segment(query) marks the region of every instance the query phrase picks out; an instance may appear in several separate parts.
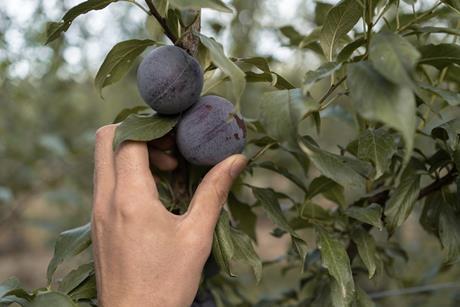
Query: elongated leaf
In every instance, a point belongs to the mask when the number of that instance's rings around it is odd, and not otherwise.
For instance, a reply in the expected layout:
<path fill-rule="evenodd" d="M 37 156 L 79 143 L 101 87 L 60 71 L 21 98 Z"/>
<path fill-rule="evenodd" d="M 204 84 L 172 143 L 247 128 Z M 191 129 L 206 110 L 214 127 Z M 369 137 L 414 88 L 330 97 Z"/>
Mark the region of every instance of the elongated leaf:
<path fill-rule="evenodd" d="M 249 205 L 240 201 L 233 193 L 229 193 L 228 200 L 227 198 L 228 207 L 234 220 L 236 220 L 238 228 L 248 235 L 252 240 L 256 241 L 256 235 L 255 231 L 257 216 L 251 209 Z"/>
<path fill-rule="evenodd" d="M 367 207 L 358 207 L 354 206 L 350 207 L 345 210 L 345 214 L 352 218 L 364 223 L 371 225 L 381 230 L 383 229 L 383 224 L 381 218 L 383 212 L 383 208 L 377 204 L 372 204 Z"/>
<path fill-rule="evenodd" d="M 412 152 L 414 139 L 416 120 L 416 109 L 414 96 L 411 90 L 406 87 L 401 87 L 387 80 L 376 71 L 369 62 L 365 62 L 348 65 L 348 83 L 355 110 L 363 117 L 368 120 L 379 121 L 399 131 L 404 138 L 406 150 L 405 157 L 407 163 Z"/>
<path fill-rule="evenodd" d="M 49 23 L 47 31 L 47 38 L 46 45 L 59 37 L 61 33 L 67 31 L 74 19 L 83 14 L 85 14 L 93 10 L 100 10 L 105 8 L 110 4 L 120 0 L 90 0 L 83 2 L 72 8 L 64 15 L 61 21 L 57 22 Z"/>
<path fill-rule="evenodd" d="M 72 301 L 70 297 L 62 293 L 53 291 L 48 291 L 50 292 L 45 292 L 37 294 L 29 306 L 32 307 L 48 307 L 52 306 L 67 307 L 77 307 L 77 305 Z"/>
<path fill-rule="evenodd" d="M 238 106 L 241 97 L 246 86 L 245 73 L 232 61 L 225 55 L 222 45 L 217 42 L 214 38 L 210 38 L 203 35 L 195 31 L 195 35 L 199 36 L 201 43 L 209 50 L 211 61 L 225 73 L 232 80 L 233 93 L 237 101 Z"/>
<path fill-rule="evenodd" d="M 327 231 L 320 227 L 316 227 L 317 234 L 318 246 L 321 253 L 322 264 L 328 271 L 330 275 L 334 278 L 337 283 L 342 300 L 346 301 L 348 297 L 353 296 L 355 289 L 349 258 L 346 252 L 344 245 L 339 241 L 331 236 Z"/>
<path fill-rule="evenodd" d="M 439 236 L 443 247 L 447 252 L 445 263 L 450 264 L 457 262 L 460 258 L 460 214 L 453 209 L 449 203 L 441 203 L 442 208 L 439 217 Z"/>
<path fill-rule="evenodd" d="M 368 161 L 373 163 L 376 171 L 375 178 L 377 178 L 384 174 L 388 169 L 390 165 L 392 156 L 396 153 L 397 145 L 393 136 L 383 129 L 379 129 L 375 130 L 365 130 L 360 136 L 358 140 L 358 151 L 357 155 L 359 159 Z"/>
<path fill-rule="evenodd" d="M 300 144 L 301 148 L 309 157 L 313 163 L 323 175 L 335 181 L 347 189 L 363 193 L 365 189 L 366 178 L 370 173 L 370 165 L 366 162 L 355 159 L 334 154 L 321 149 L 307 142 L 301 142 Z"/>
<path fill-rule="evenodd" d="M 342 206 L 346 206 L 346 202 L 344 194 L 344 188 L 339 184 L 325 176 L 319 176 L 313 180 L 310 184 L 309 188 L 309 192 L 307 196 L 310 200 L 313 197 L 318 194 L 323 194 L 324 197 Z"/>
<path fill-rule="evenodd" d="M 414 26 L 410 28 L 412 32 L 405 34 L 405 36 L 417 34 L 424 34 L 441 33 L 453 35 L 458 36 L 460 36 L 460 29 L 451 28 L 445 27 L 427 26 L 423 27 L 418 26 Z"/>
<path fill-rule="evenodd" d="M 97 296 L 96 279 L 95 275 L 92 275 L 88 278 L 75 289 L 71 291 L 69 295 L 72 299 L 76 301 L 83 300 L 91 300 L 96 298 Z"/>
<path fill-rule="evenodd" d="M 378 33 L 372 40 L 370 47 L 369 57 L 375 69 L 386 78 L 391 81 L 398 84 L 404 84 L 410 86 L 413 84 L 413 76 L 414 68 L 420 56 L 420 54 L 416 48 L 412 46 L 409 42 L 397 34 L 389 32 Z"/>
<path fill-rule="evenodd" d="M 420 175 L 408 174 L 403 177 L 399 185 L 393 193 L 390 198 L 386 205 L 384 214 L 385 212 L 387 227 L 390 233 L 393 233 L 396 227 L 400 226 L 407 218 L 411 212 L 417 200 L 418 194 L 420 190 Z"/>
<path fill-rule="evenodd" d="M 460 105 L 460 94 L 456 92 L 454 92 L 436 87 L 434 87 L 428 84 L 419 84 L 420 87 L 438 96 L 448 103 L 448 104 L 452 106 L 456 106 Z"/>
<path fill-rule="evenodd" d="M 439 217 L 443 207 L 444 198 L 440 190 L 429 195 L 425 199 L 423 209 L 419 219 L 420 223 L 424 229 L 428 232 L 437 236 L 439 236 Z"/>
<path fill-rule="evenodd" d="M 118 113 L 113 122 L 113 123 L 117 123 L 121 122 L 126 119 L 129 115 L 133 114 L 146 115 L 150 114 L 154 111 L 153 110 L 147 106 L 135 106 L 137 107 L 128 108 L 124 109 Z"/>
<path fill-rule="evenodd" d="M 361 17 L 362 9 L 357 0 L 344 0 L 328 11 L 321 33 L 320 44 L 327 59 L 332 62 L 334 58 L 335 49 L 338 41 L 351 30 Z"/>
<path fill-rule="evenodd" d="M 262 275 L 262 262 L 260 258 L 255 251 L 251 240 L 246 234 L 242 232 L 232 228 L 232 232 L 231 232 L 234 249 L 234 255 L 233 259 L 241 263 L 249 265 L 252 269 L 254 273 L 257 282 L 260 282 Z"/>
<path fill-rule="evenodd" d="M 88 224 L 82 226 L 74 229 L 68 230 L 60 234 L 55 244 L 54 255 L 48 266 L 47 273 L 47 279 L 49 284 L 51 283 L 53 275 L 58 265 L 68 258 L 77 255 L 86 249 L 91 243 L 91 226 L 88 222 Z"/>
<path fill-rule="evenodd" d="M 150 141 L 162 137 L 172 130 L 177 123 L 179 118 L 178 116 L 162 116 L 154 113 L 152 116 L 140 116 L 136 114 L 131 114 L 118 126 L 117 126 L 113 144 L 114 151 L 123 142 L 128 140 L 135 141 Z"/>
<path fill-rule="evenodd" d="M 271 161 L 263 161 L 263 162 L 252 165 L 255 167 L 258 167 L 270 170 L 280 174 L 285 177 L 291 181 L 302 190 L 306 193 L 308 192 L 305 186 L 305 182 L 293 174 L 287 169 L 279 165 L 277 165 Z"/>
<path fill-rule="evenodd" d="M 90 276 L 94 274 L 94 263 L 88 263 L 80 266 L 76 269 L 68 273 L 59 284 L 59 288 L 58 289 L 60 292 L 68 294 L 69 293 L 76 288 L 85 280 Z"/>
<path fill-rule="evenodd" d="M 225 3 L 220 0 L 169 0 L 170 4 L 180 9 L 194 9 L 198 10 L 203 8 L 207 8 L 228 13 L 232 13 L 233 12 L 231 8 L 226 5 Z"/>
<path fill-rule="evenodd" d="M 301 208 L 301 212 L 300 217 L 307 220 L 316 221 L 327 221 L 331 219 L 331 215 L 330 215 L 329 211 L 318 205 L 308 200 L 306 201 L 305 201 Z"/>
<path fill-rule="evenodd" d="M 322 64 L 319 68 L 313 71 L 308 71 L 304 79 L 303 86 L 302 88 L 304 93 L 305 93 L 309 92 L 311 88 L 314 84 L 315 83 L 331 75 L 342 67 L 341 63 L 332 62 L 329 62 Z"/>
<path fill-rule="evenodd" d="M 352 306 L 355 307 L 375 307 L 376 305 L 369 296 L 362 288 L 357 285 L 356 286 L 356 295 L 354 303 Z"/>
<path fill-rule="evenodd" d="M 431 65 L 439 69 L 443 69 L 443 68 L 452 64 L 460 64 L 460 45 L 443 43 L 437 45 L 431 44 L 424 46 L 420 47 L 419 50 L 421 53 L 421 58 L 418 64 L 424 64 Z"/>
<path fill-rule="evenodd" d="M 351 237 L 357 247 L 358 253 L 363 263 L 364 263 L 368 270 L 369 276 L 370 280 L 375 274 L 377 266 L 378 259 L 377 258 L 377 251 L 375 241 L 373 237 L 367 232 L 360 227 L 353 232 Z"/>
<path fill-rule="evenodd" d="M 221 268 L 223 270 L 230 276 L 236 276 L 231 272 L 230 262 L 234 255 L 234 245 L 232 239 L 231 229 L 229 217 L 227 211 L 222 211 L 215 230 L 212 251 L 214 258 Z"/>
<path fill-rule="evenodd" d="M 260 111 L 259 118 L 260 122 L 269 136 L 284 144 L 291 150 L 297 150 L 297 130 L 298 124 L 302 117 L 308 113 L 316 110 L 319 108 L 319 104 L 309 97 L 304 97 L 300 89 L 295 89 L 291 90 L 285 90 L 268 92 L 264 94 L 259 107 Z"/>
<path fill-rule="evenodd" d="M 294 27 L 289 25 L 290 26 L 284 26 L 280 28 L 279 29 L 282 34 L 289 39 L 290 42 L 289 43 L 290 46 L 298 46 L 304 37 L 304 36 L 297 31 Z"/>
<path fill-rule="evenodd" d="M 133 40 L 124 41 L 117 44 L 113 47 L 107 55 L 104 61 L 99 69 L 95 78 L 95 86 L 102 98 L 102 90 L 103 88 L 120 80 L 127 73 L 134 63 L 136 58 L 149 46 L 153 46 L 156 42 L 148 39 L 142 40 L 133 39 Z"/>
<path fill-rule="evenodd" d="M 341 63 L 348 60 L 356 50 L 362 46 L 366 43 L 366 39 L 362 37 L 350 43 L 343 47 L 343 48 L 339 53 L 337 57 L 337 62 Z"/>

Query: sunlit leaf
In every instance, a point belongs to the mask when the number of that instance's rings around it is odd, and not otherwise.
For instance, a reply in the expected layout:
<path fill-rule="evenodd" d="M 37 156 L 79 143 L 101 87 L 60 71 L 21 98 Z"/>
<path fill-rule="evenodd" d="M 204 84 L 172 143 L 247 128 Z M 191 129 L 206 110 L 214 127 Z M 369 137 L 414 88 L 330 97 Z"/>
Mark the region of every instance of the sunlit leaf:
<path fill-rule="evenodd" d="M 233 13 L 232 9 L 223 2 L 220 0 L 169 0 L 170 4 L 178 8 L 183 9 L 194 9 L 199 10 L 197 9 L 207 8 L 228 13 Z"/>

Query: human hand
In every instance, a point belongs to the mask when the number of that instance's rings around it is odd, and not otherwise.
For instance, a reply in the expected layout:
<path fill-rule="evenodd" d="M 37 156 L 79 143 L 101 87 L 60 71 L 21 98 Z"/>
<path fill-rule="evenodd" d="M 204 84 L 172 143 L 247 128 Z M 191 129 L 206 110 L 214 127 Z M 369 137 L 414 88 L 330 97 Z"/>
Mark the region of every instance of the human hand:
<path fill-rule="evenodd" d="M 159 198 L 154 179 L 149 168 L 149 152 L 145 142 L 124 142 L 115 153 L 112 146 L 116 125 L 110 125 L 99 129 L 96 135 L 95 168 L 92 226 L 92 236 L 99 304 L 106 307 L 131 306 L 146 306 L 177 307 L 190 306 L 196 294 L 204 265 L 211 251 L 213 232 L 221 210 L 233 181 L 246 166 L 247 160 L 241 155 L 231 156 L 211 169 L 198 187 L 187 212 L 183 215 L 175 215 L 166 210 Z M 153 150 L 150 154 L 150 161 L 160 170 L 172 170 L 178 165 L 175 159 L 158 150 Z M 157 147 L 166 146 L 160 142 Z"/>

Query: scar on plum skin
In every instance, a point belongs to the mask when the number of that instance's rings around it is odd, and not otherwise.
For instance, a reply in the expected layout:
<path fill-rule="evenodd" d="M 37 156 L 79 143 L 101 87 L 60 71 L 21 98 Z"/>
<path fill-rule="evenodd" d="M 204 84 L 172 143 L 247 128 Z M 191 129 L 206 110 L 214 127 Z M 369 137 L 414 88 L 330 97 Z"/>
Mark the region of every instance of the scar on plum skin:
<path fill-rule="evenodd" d="M 243 120 L 239 118 L 236 114 L 233 114 L 234 119 L 235 119 L 237 124 L 239 127 L 243 132 L 243 137 L 246 137 L 246 128 Z"/>
<path fill-rule="evenodd" d="M 235 132 L 234 137 L 235 139 L 240 140 L 240 138 L 237 132 L 236 134 Z"/>

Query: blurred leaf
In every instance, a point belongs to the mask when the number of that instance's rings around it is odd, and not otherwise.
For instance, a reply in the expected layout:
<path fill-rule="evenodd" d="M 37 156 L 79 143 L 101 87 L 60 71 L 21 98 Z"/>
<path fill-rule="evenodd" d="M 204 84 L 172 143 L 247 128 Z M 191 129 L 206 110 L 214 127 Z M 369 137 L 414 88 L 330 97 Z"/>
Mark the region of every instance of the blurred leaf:
<path fill-rule="evenodd" d="M 388 231 L 391 233 L 405 221 L 411 212 L 417 200 L 420 189 L 420 176 L 411 173 L 407 171 L 403 176 L 399 185 L 392 194 L 386 205 L 384 214 L 385 212 L 387 227 Z"/>
<path fill-rule="evenodd" d="M 327 77 L 331 76 L 331 75 L 342 67 L 341 63 L 332 62 L 328 62 L 323 64 L 319 67 L 319 68 L 313 71 L 308 71 L 305 76 L 302 89 L 305 94 L 310 91 L 311 87 L 317 82 Z"/>
<path fill-rule="evenodd" d="M 220 0 L 169 0 L 170 4 L 178 8 L 183 9 L 194 9 L 198 10 L 204 8 L 208 8 L 219 11 L 229 13 L 233 13 L 232 9 L 225 4 L 225 3 Z"/>
<path fill-rule="evenodd" d="M 259 283 L 261 279 L 262 275 L 262 262 L 257 254 L 254 249 L 251 239 L 244 233 L 232 228 L 231 235 L 233 243 L 234 249 L 234 260 L 239 262 L 245 264 L 249 265 L 252 269 L 254 273 L 257 283 Z"/>
<path fill-rule="evenodd" d="M 113 2 L 117 2 L 119 0 L 88 0 L 77 5 L 70 9 L 63 17 L 61 21 L 57 22 L 53 22 L 48 25 L 47 34 L 47 38 L 46 45 L 59 37 L 61 33 L 67 31 L 74 19 L 83 14 L 85 14 L 93 10 L 99 10 L 103 9 Z"/>
<path fill-rule="evenodd" d="M 319 1 L 316 1 L 315 4 L 315 9 L 314 20 L 317 25 L 322 25 L 324 22 L 328 13 L 333 6 L 332 4 Z"/>
<path fill-rule="evenodd" d="M 290 40 L 290 41 L 289 45 L 294 46 L 298 46 L 302 40 L 304 36 L 297 31 L 294 27 L 289 25 L 290 26 L 284 26 L 280 28 L 279 29 L 282 34 Z"/>
<path fill-rule="evenodd" d="M 49 307 L 53 306 L 66 307 L 77 307 L 77 306 L 72 300 L 70 297 L 62 293 L 53 291 L 50 291 L 46 292 L 38 293 L 30 304 L 29 306 L 32 307 Z"/>
<path fill-rule="evenodd" d="M 337 42 L 353 28 L 360 18 L 363 10 L 356 0 L 343 0 L 331 9 L 328 12 L 321 33 L 321 37 L 320 44 L 327 59 L 332 62 L 334 58 L 334 54 Z"/>
<path fill-rule="evenodd" d="M 359 255 L 363 263 L 364 263 L 368 270 L 369 276 L 370 280 L 375 274 L 377 266 L 377 261 L 378 263 L 376 244 L 374 239 L 368 232 L 361 228 L 358 228 L 352 232 L 351 238 L 356 245 Z"/>
<path fill-rule="evenodd" d="M 258 167 L 267 169 L 275 172 L 280 174 L 285 177 L 291 181 L 302 190 L 306 193 L 308 192 L 305 186 L 305 185 L 304 181 L 293 174 L 287 169 L 279 165 L 278 165 L 271 161 L 264 161 L 259 163 L 253 164 L 253 167 Z"/>
<path fill-rule="evenodd" d="M 69 295 L 73 300 L 77 301 L 82 300 L 86 300 L 95 299 L 97 296 L 96 278 L 95 275 L 91 275 L 90 277 L 85 280 L 75 289 L 71 291 Z"/>
<path fill-rule="evenodd" d="M 249 205 L 240 201 L 234 194 L 230 192 L 227 200 L 228 206 L 232 216 L 238 223 L 238 228 L 247 234 L 255 241 L 257 240 L 255 231 L 257 216 L 251 209 Z"/>
<path fill-rule="evenodd" d="M 370 165 L 366 162 L 351 158 L 330 153 L 306 142 L 301 142 L 300 144 L 301 148 L 310 158 L 313 163 L 323 175 L 335 181 L 341 185 L 355 191 L 362 192 L 365 190 L 366 180 L 365 176 L 369 175 L 370 169 Z"/>
<path fill-rule="evenodd" d="M 133 39 L 118 43 L 110 50 L 99 69 L 95 78 L 95 85 L 98 92 L 101 97 L 103 88 L 120 80 L 129 70 L 135 62 L 136 58 L 148 47 L 156 44 L 156 42 L 148 39 L 144 40 Z"/>
<path fill-rule="evenodd" d="M 128 140 L 133 141 L 150 141 L 162 137 L 172 130 L 177 123 L 179 118 L 178 116 L 163 116 L 158 114 L 154 114 L 151 116 L 140 116 L 136 114 L 130 114 L 118 127 L 117 125 L 113 145 L 114 151 L 123 142 Z"/>
<path fill-rule="evenodd" d="M 164 17 L 166 16 L 169 6 L 169 0 L 154 0 L 154 4 L 160 15 Z"/>
<path fill-rule="evenodd" d="M 152 112 L 152 109 L 147 106 L 135 106 L 137 107 L 127 108 L 126 108 L 119 112 L 113 122 L 114 124 L 117 123 L 124 121 L 129 115 L 134 114 L 142 115 L 147 114 Z"/>
<path fill-rule="evenodd" d="M 273 72 L 269 72 L 257 73 L 250 71 L 246 71 L 248 72 L 245 72 L 246 81 L 251 83 L 252 82 L 268 82 L 272 84 L 272 86 L 273 86 L 280 90 L 290 89 L 294 89 L 295 87 L 288 81 L 278 74 Z"/>
<path fill-rule="evenodd" d="M 452 9 L 457 13 L 460 14 L 460 1 L 458 0 L 441 0 L 441 2 L 442 2 L 448 6 Z"/>
<path fill-rule="evenodd" d="M 439 236 L 443 247 L 447 252 L 445 263 L 448 264 L 452 264 L 458 262 L 460 255 L 460 214 L 454 210 L 448 202 L 444 202 L 439 205 L 441 205 L 441 209 L 439 217 Z"/>
<path fill-rule="evenodd" d="M 456 106 L 460 105 L 460 94 L 456 92 L 454 92 L 436 87 L 432 86 L 428 84 L 419 84 L 420 87 L 438 96 L 448 103 L 448 104 L 452 106 Z"/>
<path fill-rule="evenodd" d="M 334 238 L 324 229 L 320 227 L 316 228 L 318 244 L 321 254 L 322 263 L 329 273 L 335 280 L 339 289 L 340 297 L 342 301 L 346 301 L 348 297 L 353 296 L 355 290 L 354 287 L 354 283 L 349 258 L 343 245 L 341 242 Z"/>
<path fill-rule="evenodd" d="M 439 237 L 439 219 L 443 205 L 443 201 L 444 203 L 442 192 L 438 191 L 428 195 L 425 199 L 423 209 L 419 219 L 420 223 L 425 230 L 426 231 Z"/>
<path fill-rule="evenodd" d="M 230 262 L 234 255 L 235 250 L 232 238 L 230 222 L 228 214 L 224 209 L 221 214 L 215 229 L 214 236 L 212 252 L 214 257 L 216 261 L 223 270 L 230 276 L 236 276 L 231 272 Z"/>
<path fill-rule="evenodd" d="M 422 34 L 429 33 L 427 34 L 437 33 L 441 33 L 453 35 L 458 36 L 460 36 L 460 29 L 450 28 L 446 27 L 426 26 L 413 26 L 409 28 L 412 32 L 405 34 L 405 36 L 417 34 Z"/>
<path fill-rule="evenodd" d="M 363 117 L 368 120 L 380 121 L 397 130 L 401 133 L 405 141 L 406 152 L 404 156 L 407 163 L 412 152 L 414 139 L 416 120 L 416 109 L 414 96 L 411 90 L 406 87 L 401 87 L 387 80 L 376 71 L 369 62 L 361 62 L 348 65 L 348 83 L 355 110 Z"/>
<path fill-rule="evenodd" d="M 63 293 L 67 294 L 79 286 L 84 281 L 90 276 L 94 274 L 94 263 L 88 263 L 82 265 L 68 273 L 62 280 L 59 284 L 58 290 Z"/>
<path fill-rule="evenodd" d="M 372 63 L 374 68 L 387 79 L 395 83 L 410 86 L 413 84 L 413 73 L 415 65 L 420 57 L 420 53 L 406 40 L 397 34 L 389 32 L 384 32 L 376 35 L 373 38 L 370 45 L 369 58 Z"/>
<path fill-rule="evenodd" d="M 344 188 L 339 184 L 325 176 L 319 176 L 314 179 L 310 184 L 309 188 L 309 192 L 307 196 L 310 199 L 319 194 L 323 194 L 324 197 L 342 206 L 346 206 L 346 202 L 344 194 Z"/>
<path fill-rule="evenodd" d="M 373 226 L 380 230 L 384 229 L 383 228 L 383 224 L 381 219 L 383 208 L 379 205 L 374 203 L 366 207 L 362 207 L 352 206 L 346 209 L 344 213 L 350 217 L 359 221 Z"/>
<path fill-rule="evenodd" d="M 442 69 L 452 64 L 460 64 L 460 46 L 456 44 L 451 44 L 444 43 L 436 45 L 431 44 L 420 47 L 419 50 L 421 54 L 421 58 L 418 64 L 424 64 L 431 65 L 441 70 Z"/>
<path fill-rule="evenodd" d="M 246 85 L 245 75 L 243 71 L 232 61 L 225 55 L 222 45 L 217 42 L 214 38 L 210 38 L 203 35 L 197 32 L 193 32 L 200 38 L 202 44 L 209 50 L 211 59 L 213 63 L 223 71 L 226 75 L 230 77 L 233 87 L 233 93 L 237 101 L 237 105 L 238 105 Z"/>
<path fill-rule="evenodd" d="M 378 129 L 376 130 L 365 130 L 360 136 L 358 140 L 358 150 L 357 157 L 362 160 L 372 162 L 376 170 L 375 178 L 378 178 L 384 174 L 388 169 L 390 165 L 392 156 L 397 152 L 397 145 L 393 136 L 383 129 Z"/>
<path fill-rule="evenodd" d="M 346 61 L 350 58 L 354 51 L 355 51 L 366 43 L 366 39 L 363 37 L 361 37 L 344 46 L 337 56 L 337 62 L 341 63 Z"/>
<path fill-rule="evenodd" d="M 53 257 L 48 266 L 47 273 L 47 279 L 49 285 L 52 280 L 53 275 L 58 265 L 68 258 L 79 254 L 87 248 L 91 243 L 91 226 L 89 223 L 80 227 L 68 230 L 60 234 L 55 244 L 54 253 Z"/>
<path fill-rule="evenodd" d="M 356 285 L 356 291 L 355 296 L 356 294 L 355 300 L 352 306 L 353 307 L 375 307 L 376 305 L 364 290 L 358 285 Z"/>
<path fill-rule="evenodd" d="M 287 145 L 289 149 L 295 150 L 298 148 L 297 143 L 297 128 L 300 121 L 307 113 L 318 109 L 319 107 L 318 103 L 309 97 L 304 97 L 302 94 L 300 89 L 295 89 L 291 90 L 285 90 L 268 92 L 264 94 L 259 106 L 260 111 L 259 115 L 259 119 L 264 128 L 267 133 L 267 135 Z"/>
<path fill-rule="evenodd" d="M 317 221 L 326 221 L 331 220 L 331 216 L 329 212 L 329 211 L 318 205 L 309 200 L 307 200 L 302 204 L 300 216 L 303 219 Z"/>

